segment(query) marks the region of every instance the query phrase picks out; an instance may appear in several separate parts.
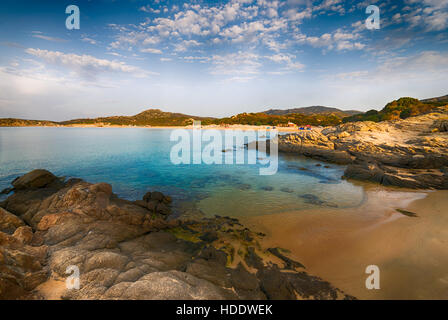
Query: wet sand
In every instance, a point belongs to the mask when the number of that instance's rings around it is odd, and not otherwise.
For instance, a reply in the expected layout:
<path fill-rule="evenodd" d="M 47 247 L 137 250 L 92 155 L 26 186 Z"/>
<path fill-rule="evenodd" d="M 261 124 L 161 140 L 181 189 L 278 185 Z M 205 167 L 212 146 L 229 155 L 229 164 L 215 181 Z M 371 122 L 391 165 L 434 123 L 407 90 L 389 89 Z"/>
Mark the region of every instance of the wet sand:
<path fill-rule="evenodd" d="M 357 208 L 340 209 L 324 208 L 253 217 L 239 219 L 250 227 L 266 233 L 265 244 L 271 247 L 281 247 L 291 251 L 291 257 L 305 265 L 308 272 L 319 276 L 346 292 L 360 299 L 448 299 L 448 191 L 403 191 L 399 189 L 387 189 L 383 187 L 366 186 L 366 200 Z M 367 290 L 364 282 L 368 276 L 364 271 L 368 265 L 377 265 L 380 269 L 380 290 Z M 396 211 L 398 207 L 416 213 L 419 217 L 410 217 Z"/>

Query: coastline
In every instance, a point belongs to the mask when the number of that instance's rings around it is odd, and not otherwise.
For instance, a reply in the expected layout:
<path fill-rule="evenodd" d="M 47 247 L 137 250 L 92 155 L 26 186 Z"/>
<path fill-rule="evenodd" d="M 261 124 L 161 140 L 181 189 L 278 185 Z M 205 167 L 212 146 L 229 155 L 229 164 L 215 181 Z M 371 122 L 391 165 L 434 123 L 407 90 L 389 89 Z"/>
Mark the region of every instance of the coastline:
<path fill-rule="evenodd" d="M 448 231 L 448 218 L 445 211 L 448 206 L 448 191 L 407 190 L 371 186 L 366 189 L 367 200 L 357 208 L 339 209 L 316 209 L 246 218 L 240 219 L 244 224 L 267 235 L 262 244 L 272 247 L 280 247 L 290 250 L 291 257 L 305 265 L 308 272 L 324 278 L 346 292 L 360 299 L 448 299 L 446 289 L 448 281 L 448 272 L 445 267 L 448 263 Z M 366 290 L 365 285 L 365 267 L 373 264 L 379 266 L 381 274 L 381 290 Z M 399 213 L 394 209 L 404 209 L 416 213 L 418 217 L 410 217 Z"/>
<path fill-rule="evenodd" d="M 190 126 L 134 126 L 112 125 L 103 126 L 95 125 L 68 125 L 46 126 L 0 126 L 0 128 L 99 128 L 104 129 L 113 128 L 117 128 L 156 129 L 193 129 L 193 126 L 189 125 Z M 220 130 L 254 130 L 258 131 L 263 130 L 270 130 L 274 127 L 270 126 L 241 125 L 230 125 L 226 127 L 217 125 L 210 125 L 206 126 L 203 126 L 199 129 L 207 130 L 211 129 Z M 293 127 L 276 127 L 275 129 L 280 132 L 295 132 L 304 131 Z M 313 130 L 316 130 L 316 127 L 313 127 Z"/>

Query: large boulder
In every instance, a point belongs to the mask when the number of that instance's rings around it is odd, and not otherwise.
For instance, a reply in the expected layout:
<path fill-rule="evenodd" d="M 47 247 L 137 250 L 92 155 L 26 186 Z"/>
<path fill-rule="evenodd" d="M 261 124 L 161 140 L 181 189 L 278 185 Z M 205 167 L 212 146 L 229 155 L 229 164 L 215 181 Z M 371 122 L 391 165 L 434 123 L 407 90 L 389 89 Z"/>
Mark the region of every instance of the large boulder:
<path fill-rule="evenodd" d="M 442 119 L 440 120 L 436 120 L 433 125 L 433 128 L 437 130 L 435 131 L 442 132 L 448 132 L 448 119 Z"/>
<path fill-rule="evenodd" d="M 380 166 L 375 163 L 361 163 L 349 165 L 346 169 L 342 178 L 375 182 L 387 186 L 393 186 L 414 189 L 448 189 L 448 175 L 443 169 L 441 170 L 409 169 L 397 168 L 389 166 Z"/>
<path fill-rule="evenodd" d="M 46 186 L 57 180 L 57 177 L 50 172 L 46 170 L 40 169 L 36 169 L 14 180 L 12 184 L 16 190 L 21 190 L 31 188 L 41 188 Z"/>
<path fill-rule="evenodd" d="M 13 214 L 2 208 L 0 208 L 0 231 L 3 232 L 10 234 L 14 233 L 16 229 L 20 227 L 25 225 L 23 221 L 20 218 Z"/>

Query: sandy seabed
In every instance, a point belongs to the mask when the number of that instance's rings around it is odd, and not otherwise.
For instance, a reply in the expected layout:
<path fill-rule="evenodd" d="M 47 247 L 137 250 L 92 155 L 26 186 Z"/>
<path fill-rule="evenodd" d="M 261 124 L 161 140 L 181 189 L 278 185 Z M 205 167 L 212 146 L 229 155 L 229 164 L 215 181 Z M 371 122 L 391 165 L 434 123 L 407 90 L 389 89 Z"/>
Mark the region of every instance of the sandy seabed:
<path fill-rule="evenodd" d="M 242 218 L 241 221 L 249 227 L 266 233 L 265 244 L 270 247 L 280 247 L 289 250 L 292 257 L 306 266 L 308 272 L 319 276 L 346 292 L 360 299 L 448 299 L 448 191 L 404 191 L 400 189 L 379 187 L 367 185 L 365 201 L 358 207 L 342 209 L 330 208 L 307 210 L 253 217 Z M 380 270 L 380 290 L 368 290 L 364 284 L 368 275 L 365 271 L 368 265 L 377 265 Z M 395 210 L 399 208 L 416 213 L 417 217 L 406 216 Z"/>

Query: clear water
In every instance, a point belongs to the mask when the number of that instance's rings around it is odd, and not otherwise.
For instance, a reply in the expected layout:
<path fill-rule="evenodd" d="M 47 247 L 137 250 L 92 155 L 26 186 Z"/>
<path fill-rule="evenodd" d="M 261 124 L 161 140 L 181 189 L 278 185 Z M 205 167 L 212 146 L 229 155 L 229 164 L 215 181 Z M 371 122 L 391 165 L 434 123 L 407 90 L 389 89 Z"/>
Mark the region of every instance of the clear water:
<path fill-rule="evenodd" d="M 174 197 L 176 214 L 203 215 L 253 216 L 323 206 L 349 207 L 358 205 L 363 199 L 363 188 L 340 179 L 345 167 L 333 165 L 327 168 L 325 163 L 301 157 L 280 154 L 278 172 L 271 176 L 259 176 L 259 165 L 220 165 L 192 164 L 173 165 L 170 160 L 170 149 L 176 142 L 170 142 L 171 129 L 123 128 L 45 128 L 25 127 L 23 128 L 0 128 L 0 190 L 10 186 L 10 182 L 16 177 L 36 168 L 45 168 L 59 176 L 78 177 L 90 182 L 109 182 L 116 194 L 130 200 L 140 199 L 146 191 L 159 190 Z M 235 146 L 235 152 L 247 152 L 240 146 Z M 318 197 L 322 202 L 308 201 L 313 196 Z M 265 154 L 258 154 L 257 157 L 264 158 Z"/>

